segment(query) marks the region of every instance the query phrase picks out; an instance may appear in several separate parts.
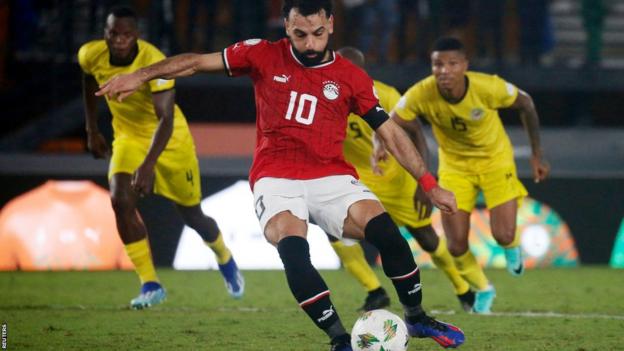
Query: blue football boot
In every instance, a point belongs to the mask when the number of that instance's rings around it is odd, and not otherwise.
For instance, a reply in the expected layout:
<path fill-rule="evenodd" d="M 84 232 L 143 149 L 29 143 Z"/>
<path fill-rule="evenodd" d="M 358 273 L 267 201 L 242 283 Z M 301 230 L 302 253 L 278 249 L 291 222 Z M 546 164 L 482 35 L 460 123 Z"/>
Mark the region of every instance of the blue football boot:
<path fill-rule="evenodd" d="M 235 261 L 232 256 L 229 261 L 223 265 L 219 265 L 219 269 L 224 279 L 226 288 L 228 292 L 233 298 L 238 299 L 242 297 L 244 293 L 244 288 L 245 284 L 244 279 L 240 271 L 237 266 Z"/>
<path fill-rule="evenodd" d="M 453 325 L 435 320 L 434 318 L 424 315 L 419 322 L 411 323 L 405 320 L 409 335 L 413 337 L 422 338 L 431 338 L 444 348 L 455 348 L 464 343 L 465 339 L 463 331 L 457 327 Z"/>
<path fill-rule="evenodd" d="M 166 292 L 159 282 L 147 282 L 142 285 L 140 295 L 130 301 L 130 307 L 133 309 L 144 309 L 163 302 L 166 298 Z"/>
<path fill-rule="evenodd" d="M 496 296 L 496 292 L 493 286 L 489 285 L 486 289 L 480 291 L 476 291 L 475 296 L 475 300 L 472 308 L 472 312 L 478 314 L 491 314 L 491 308 L 493 301 Z"/>
<path fill-rule="evenodd" d="M 516 246 L 518 247 L 504 249 L 504 252 L 506 260 L 506 268 L 509 273 L 514 276 L 518 276 L 522 275 L 524 271 L 524 267 L 522 254 L 522 250 L 520 246 Z"/>

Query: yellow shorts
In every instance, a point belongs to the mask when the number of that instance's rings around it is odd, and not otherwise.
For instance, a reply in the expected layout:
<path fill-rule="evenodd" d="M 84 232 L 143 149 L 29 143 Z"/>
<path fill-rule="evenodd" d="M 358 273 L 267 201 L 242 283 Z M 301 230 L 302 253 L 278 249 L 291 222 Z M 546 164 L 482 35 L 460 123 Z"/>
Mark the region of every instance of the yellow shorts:
<path fill-rule="evenodd" d="M 469 174 L 440 170 L 439 173 L 439 182 L 440 186 L 454 193 L 456 198 L 459 209 L 471 213 L 475 206 L 478 194 L 480 190 L 483 192 L 487 208 L 490 209 L 514 199 L 520 200 L 529 194 L 517 176 L 515 165 L 482 174 Z"/>
<path fill-rule="evenodd" d="M 187 144 L 174 148 L 166 148 L 158 158 L 155 168 L 154 193 L 161 195 L 183 206 L 193 206 L 199 204 L 201 197 L 201 187 L 198 161 L 195 152 L 195 148 L 191 138 Z M 113 140 L 113 150 L 108 173 L 109 180 L 114 174 L 121 173 L 132 174 L 140 166 L 148 152 L 151 140 L 147 142 L 126 137 L 121 137 Z"/>
<path fill-rule="evenodd" d="M 389 182 L 364 182 L 369 188 L 378 198 L 395 223 L 399 226 L 408 226 L 414 228 L 420 228 L 431 224 L 431 216 L 427 215 L 425 205 L 416 202 L 415 195 L 418 185 L 417 181 L 406 171 L 402 170 Z"/>

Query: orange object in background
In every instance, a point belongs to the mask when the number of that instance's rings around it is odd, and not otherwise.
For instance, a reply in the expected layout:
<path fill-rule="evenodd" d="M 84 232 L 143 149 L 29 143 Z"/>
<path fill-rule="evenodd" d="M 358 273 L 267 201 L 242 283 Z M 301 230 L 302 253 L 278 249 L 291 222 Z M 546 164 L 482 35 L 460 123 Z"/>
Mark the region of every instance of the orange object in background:
<path fill-rule="evenodd" d="M 114 213 L 110 204 L 109 192 L 90 181 L 48 181 L 43 185 L 13 199 L 0 211 L 0 270 L 93 270 L 132 269 L 133 265 L 125 253 L 124 248 L 116 228 Z"/>
<path fill-rule="evenodd" d="M 61 138 L 49 140 L 45 141 L 39 145 L 39 151 L 47 153 L 70 153 L 74 154 L 83 153 L 87 150 L 86 142 L 83 137 L 64 137 L 66 138 Z"/>
<path fill-rule="evenodd" d="M 247 124 L 195 123 L 190 123 L 189 128 L 195 142 L 197 155 L 202 156 L 241 157 L 249 157 L 253 156 L 256 142 L 256 126 L 252 123 Z"/>

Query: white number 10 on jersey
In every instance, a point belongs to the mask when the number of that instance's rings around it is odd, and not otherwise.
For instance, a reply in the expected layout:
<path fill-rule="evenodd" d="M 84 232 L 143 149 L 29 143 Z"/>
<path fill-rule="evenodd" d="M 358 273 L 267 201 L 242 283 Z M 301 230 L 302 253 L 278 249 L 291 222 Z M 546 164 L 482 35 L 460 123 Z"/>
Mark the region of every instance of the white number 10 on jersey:
<path fill-rule="evenodd" d="M 290 99 L 288 107 L 285 118 L 288 120 L 292 120 L 292 115 L 296 104 L 298 105 L 297 110 L 295 116 L 295 120 L 300 123 L 306 125 L 312 124 L 314 117 L 317 103 L 318 99 L 314 95 L 304 94 L 299 95 L 298 103 L 296 102 L 298 93 L 294 91 L 290 91 Z M 306 118 L 303 115 L 304 107 L 307 101 L 310 105 Z"/>

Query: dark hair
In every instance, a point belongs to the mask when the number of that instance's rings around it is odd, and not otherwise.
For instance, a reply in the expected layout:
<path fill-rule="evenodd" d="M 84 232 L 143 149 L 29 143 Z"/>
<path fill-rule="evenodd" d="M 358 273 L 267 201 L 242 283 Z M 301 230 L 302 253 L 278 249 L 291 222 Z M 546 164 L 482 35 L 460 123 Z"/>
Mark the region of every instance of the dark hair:
<path fill-rule="evenodd" d="M 365 57 L 363 53 L 358 49 L 354 47 L 347 46 L 339 49 L 337 51 L 340 55 L 347 59 L 357 66 L 363 68 L 364 68 L 365 62 Z"/>
<path fill-rule="evenodd" d="M 295 7 L 301 15 L 306 16 L 318 13 L 322 10 L 324 10 L 327 17 L 332 15 L 332 0 L 284 0 L 282 10 L 284 18 L 288 18 L 290 11 Z"/>
<path fill-rule="evenodd" d="M 130 18 L 134 20 L 136 22 L 138 19 L 136 12 L 131 8 L 126 6 L 115 6 L 109 11 L 109 15 L 112 15 L 117 18 Z"/>
<path fill-rule="evenodd" d="M 461 41 L 455 38 L 451 37 L 443 37 L 436 40 L 432 48 L 432 51 L 459 51 L 465 54 L 465 48 Z"/>

